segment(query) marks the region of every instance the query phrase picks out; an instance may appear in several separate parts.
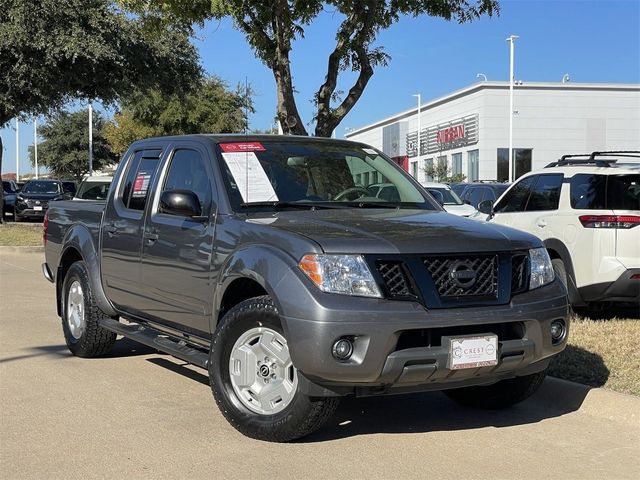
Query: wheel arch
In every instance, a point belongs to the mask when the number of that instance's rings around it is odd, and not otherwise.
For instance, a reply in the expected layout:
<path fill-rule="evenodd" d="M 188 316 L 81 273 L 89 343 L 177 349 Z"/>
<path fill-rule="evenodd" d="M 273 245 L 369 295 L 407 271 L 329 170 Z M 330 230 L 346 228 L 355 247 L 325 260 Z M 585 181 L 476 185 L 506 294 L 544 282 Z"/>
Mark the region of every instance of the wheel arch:
<path fill-rule="evenodd" d="M 284 279 L 294 275 L 292 266 L 294 262 L 283 253 L 271 247 L 262 245 L 250 245 L 229 256 L 222 267 L 216 286 L 214 297 L 210 330 L 215 331 L 218 322 L 229 309 L 246 299 L 264 295 L 270 296 L 280 315 L 283 315 L 283 306 L 278 294 L 279 290 L 278 286 Z"/>
<path fill-rule="evenodd" d="M 87 227 L 79 224 L 75 224 L 67 231 L 63 242 L 64 248 L 62 252 L 56 274 L 56 286 L 57 308 L 58 314 L 61 315 L 62 309 L 62 286 L 67 272 L 70 266 L 77 261 L 83 261 L 87 266 L 88 274 L 91 287 L 95 301 L 99 308 L 107 315 L 112 316 L 117 315 L 117 313 L 107 298 L 104 292 L 101 281 L 100 258 L 97 252 L 94 239 L 91 233 Z"/>
<path fill-rule="evenodd" d="M 571 256 L 567 247 L 561 240 L 553 238 L 545 239 L 543 243 L 548 252 L 551 259 L 560 259 L 564 264 L 570 285 L 568 287 L 568 294 L 571 305 L 580 306 L 584 304 L 584 302 L 579 293 L 577 287 L 574 268 Z"/>

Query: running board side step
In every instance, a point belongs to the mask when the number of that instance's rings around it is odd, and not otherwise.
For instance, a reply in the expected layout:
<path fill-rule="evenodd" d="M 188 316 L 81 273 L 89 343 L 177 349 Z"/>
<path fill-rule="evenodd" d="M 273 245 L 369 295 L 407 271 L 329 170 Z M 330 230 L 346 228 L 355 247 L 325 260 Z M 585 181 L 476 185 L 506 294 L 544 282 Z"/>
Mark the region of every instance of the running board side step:
<path fill-rule="evenodd" d="M 171 338 L 164 333 L 144 325 L 134 324 L 124 324 L 110 318 L 104 318 L 99 321 L 99 325 L 106 329 L 145 345 L 171 355 L 187 362 L 205 369 L 208 367 L 208 357 L 207 353 L 184 344 L 184 342 L 177 341 Z"/>

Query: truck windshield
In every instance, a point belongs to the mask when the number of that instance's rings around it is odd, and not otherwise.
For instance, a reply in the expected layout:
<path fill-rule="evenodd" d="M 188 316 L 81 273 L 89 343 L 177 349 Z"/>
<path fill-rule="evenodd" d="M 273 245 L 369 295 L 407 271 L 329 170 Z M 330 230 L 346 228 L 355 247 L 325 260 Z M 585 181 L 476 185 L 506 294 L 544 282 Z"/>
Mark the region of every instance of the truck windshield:
<path fill-rule="evenodd" d="M 335 207 L 373 208 L 377 205 L 382 208 L 407 208 L 435 210 L 441 208 L 428 198 L 409 180 L 408 176 L 374 149 L 352 145 L 309 140 L 305 143 L 269 141 L 219 144 L 223 161 L 222 168 L 227 190 L 234 208 L 291 206 L 291 202 L 328 208 Z M 377 185 L 388 189 L 393 195 L 380 194 L 386 189 L 370 187 Z"/>

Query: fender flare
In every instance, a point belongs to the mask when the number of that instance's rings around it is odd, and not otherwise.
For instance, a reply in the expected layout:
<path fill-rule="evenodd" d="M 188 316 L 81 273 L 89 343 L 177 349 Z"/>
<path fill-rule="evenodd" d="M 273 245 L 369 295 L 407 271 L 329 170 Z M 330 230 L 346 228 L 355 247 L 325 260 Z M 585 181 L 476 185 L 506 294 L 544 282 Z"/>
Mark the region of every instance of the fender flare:
<path fill-rule="evenodd" d="M 117 311 L 113 307 L 106 296 L 102 285 L 100 263 L 100 257 L 97 252 L 91 232 L 83 224 L 74 224 L 66 233 L 62 243 L 65 246 L 59 259 L 63 259 L 70 249 L 74 249 L 78 252 L 87 266 L 89 275 L 89 279 L 93 294 L 93 298 L 98 306 L 106 315 L 113 316 L 117 315 Z M 58 309 L 60 310 L 60 302 L 62 291 L 62 284 L 64 280 L 59 273 L 56 277 L 56 291 L 58 299 Z M 61 265 L 58 265 L 58 272 L 60 272 Z"/>
<path fill-rule="evenodd" d="M 554 238 L 543 240 L 544 247 L 548 250 L 552 250 L 556 252 L 564 264 L 568 276 L 568 280 L 571 285 L 569 285 L 568 292 L 570 303 L 575 306 L 581 306 L 585 304 L 584 300 L 581 297 L 576 284 L 575 276 L 575 272 L 569 251 L 565 244 L 561 240 Z"/>
<path fill-rule="evenodd" d="M 272 299 L 278 311 L 282 316 L 284 307 L 277 293 L 279 284 L 285 279 L 295 274 L 292 266 L 296 264 L 293 259 L 281 251 L 266 245 L 254 245 L 245 246 L 229 255 L 221 267 L 214 292 L 213 306 L 210 327 L 212 332 L 215 331 L 224 296 L 229 286 L 236 280 L 243 278 L 251 279 L 260 285 Z"/>

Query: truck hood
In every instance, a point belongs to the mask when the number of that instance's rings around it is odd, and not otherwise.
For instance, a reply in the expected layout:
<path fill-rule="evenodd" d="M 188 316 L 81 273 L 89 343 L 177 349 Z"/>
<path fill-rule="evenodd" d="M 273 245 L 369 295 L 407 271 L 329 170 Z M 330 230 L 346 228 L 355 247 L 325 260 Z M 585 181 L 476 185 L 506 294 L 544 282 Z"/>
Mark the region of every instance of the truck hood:
<path fill-rule="evenodd" d="M 20 192 L 19 194 L 22 198 L 32 200 L 42 200 L 49 201 L 56 198 L 62 198 L 62 194 L 56 193 L 52 194 L 40 193 L 24 193 Z"/>
<path fill-rule="evenodd" d="M 304 236 L 318 243 L 326 253 L 401 254 L 488 252 L 529 249 L 543 245 L 537 237 L 511 228 L 489 223 L 482 223 L 440 211 L 381 209 L 336 209 L 330 210 L 300 211 L 250 215 L 247 221 L 264 225 Z"/>

